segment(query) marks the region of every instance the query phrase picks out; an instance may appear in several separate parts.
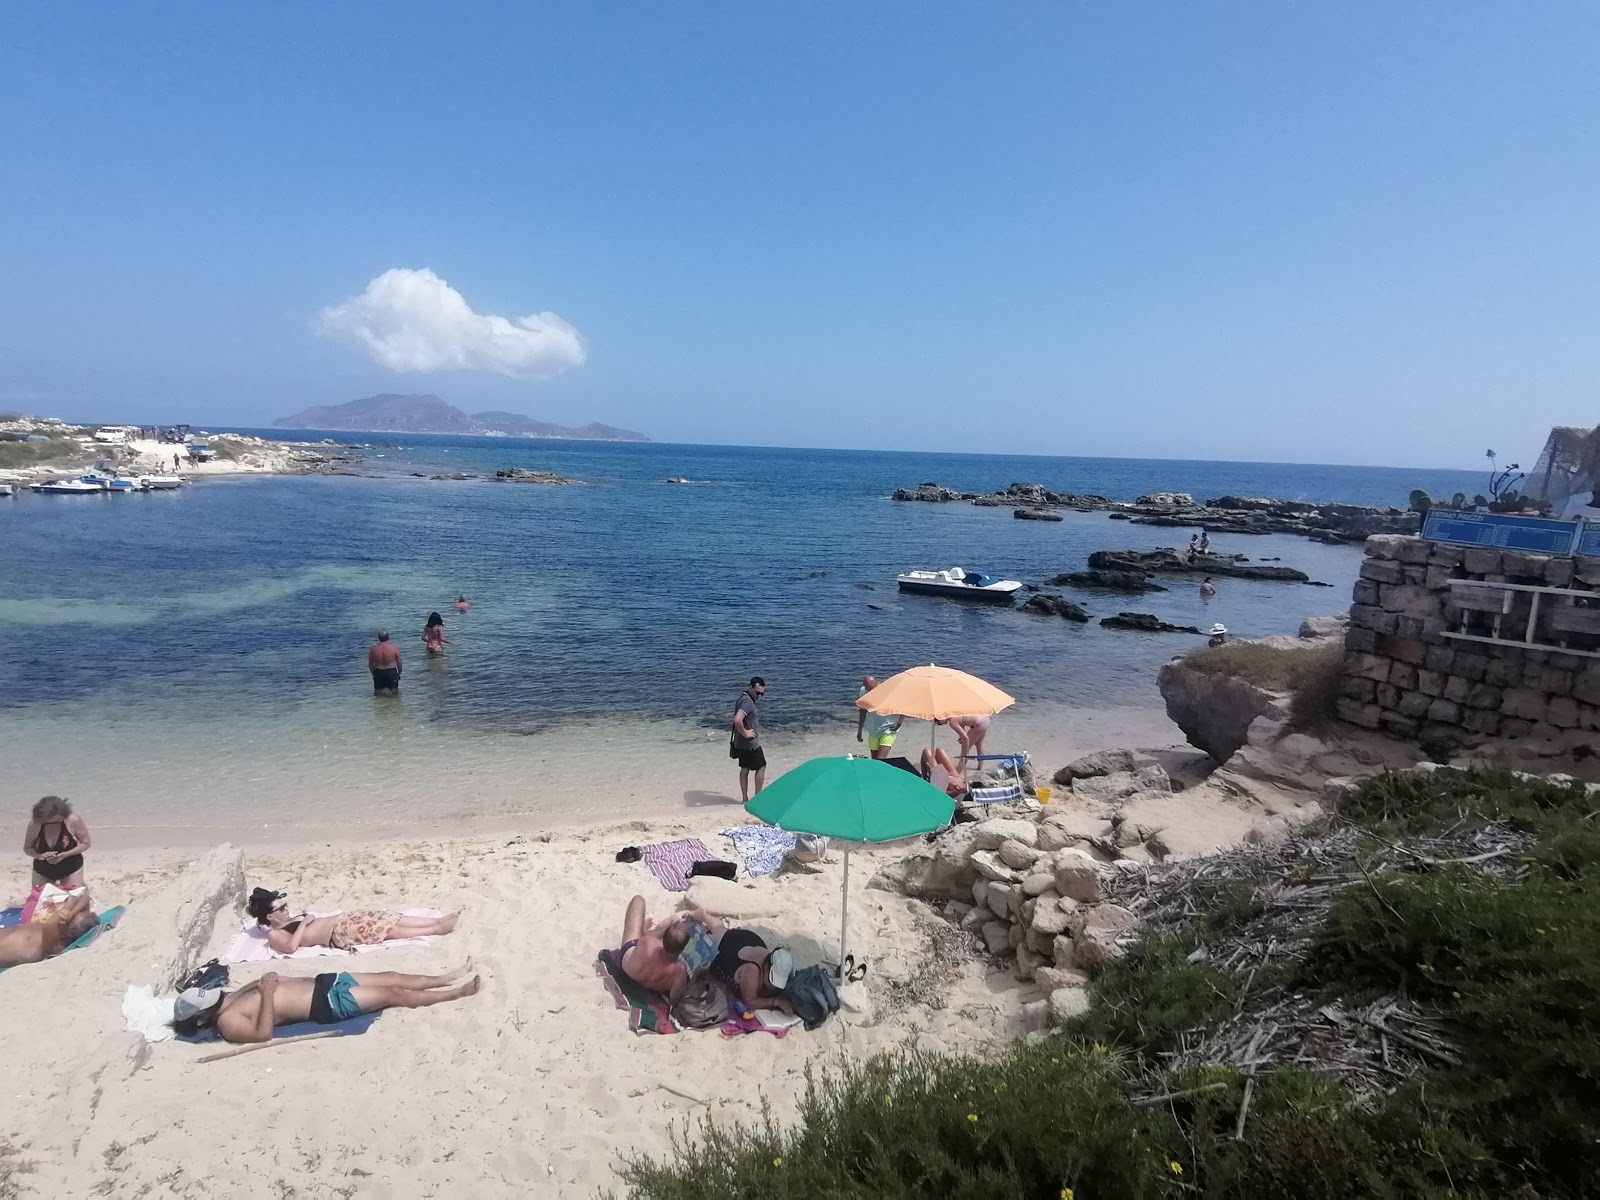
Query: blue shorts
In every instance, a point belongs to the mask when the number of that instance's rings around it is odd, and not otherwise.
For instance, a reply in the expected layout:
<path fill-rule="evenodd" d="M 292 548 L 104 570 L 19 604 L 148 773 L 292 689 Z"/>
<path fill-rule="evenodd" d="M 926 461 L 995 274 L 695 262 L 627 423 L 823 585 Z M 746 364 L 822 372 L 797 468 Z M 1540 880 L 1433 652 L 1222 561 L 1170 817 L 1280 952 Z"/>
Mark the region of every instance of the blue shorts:
<path fill-rule="evenodd" d="M 362 1011 L 351 995 L 351 990 L 357 983 L 348 972 L 318 974 L 315 978 L 309 1016 L 310 1021 L 322 1024 L 332 1024 L 360 1015 Z"/>

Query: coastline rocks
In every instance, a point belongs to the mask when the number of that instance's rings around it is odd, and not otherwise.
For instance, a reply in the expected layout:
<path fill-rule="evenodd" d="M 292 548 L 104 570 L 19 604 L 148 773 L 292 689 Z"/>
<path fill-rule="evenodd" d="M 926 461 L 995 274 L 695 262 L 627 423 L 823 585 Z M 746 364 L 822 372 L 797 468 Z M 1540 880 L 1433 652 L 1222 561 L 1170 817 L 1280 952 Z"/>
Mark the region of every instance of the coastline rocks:
<path fill-rule="evenodd" d="M 1177 625 L 1162 621 L 1151 614 L 1123 612 L 1114 616 L 1102 618 L 1099 623 L 1104 627 L 1156 633 L 1185 633 L 1198 635 L 1202 632 L 1198 627 Z"/>
<path fill-rule="evenodd" d="M 1155 507 L 1192 509 L 1197 507 L 1193 494 L 1177 492 L 1155 492 L 1140 496 L 1135 503 L 1138 507 Z"/>
<path fill-rule="evenodd" d="M 431 480 L 436 481 L 463 481 L 478 478 L 474 475 L 458 471 L 437 474 L 427 477 Z"/>
<path fill-rule="evenodd" d="M 1091 570 L 1114 571 L 1142 574 L 1161 574 L 1207 575 L 1260 580 L 1279 580 L 1305 583 L 1311 580 L 1307 574 L 1294 568 L 1242 562 L 1232 556 L 1211 554 L 1196 555 L 1192 560 L 1171 547 L 1154 550 L 1119 549 L 1096 551 L 1089 556 L 1088 565 Z"/>
<path fill-rule="evenodd" d="M 911 501 L 941 503 L 964 499 L 973 499 L 973 493 L 965 493 L 942 487 L 936 483 L 925 482 L 912 489 L 896 489 L 891 498 L 897 501 Z"/>
<path fill-rule="evenodd" d="M 1068 586 L 1085 589 L 1103 590 L 1135 594 L 1168 591 L 1166 587 L 1152 582 L 1140 570 L 1119 570 L 1096 569 L 1059 574 L 1048 581 L 1050 586 Z"/>
<path fill-rule="evenodd" d="M 493 477 L 496 481 L 543 485 L 573 485 L 581 481 L 550 472 L 515 468 L 498 469 Z"/>
<path fill-rule="evenodd" d="M 1079 623 L 1086 623 L 1091 619 L 1090 614 L 1078 605 L 1059 596 L 1045 593 L 1041 593 L 1033 596 L 1021 606 L 1023 610 L 1046 615 L 1054 615 Z"/>
<path fill-rule="evenodd" d="M 1035 521 L 1054 522 L 1060 522 L 1065 519 L 1059 514 L 1046 509 L 1034 508 L 1019 508 L 1014 510 L 1012 515 L 1015 519 Z"/>
<path fill-rule="evenodd" d="M 1164 665 L 1158 675 L 1158 687 L 1165 702 L 1167 714 L 1182 731 L 1189 742 L 1218 762 L 1224 762 L 1247 743 L 1249 726 L 1280 698 L 1276 694 L 1236 676 L 1194 669 L 1179 658 Z"/>

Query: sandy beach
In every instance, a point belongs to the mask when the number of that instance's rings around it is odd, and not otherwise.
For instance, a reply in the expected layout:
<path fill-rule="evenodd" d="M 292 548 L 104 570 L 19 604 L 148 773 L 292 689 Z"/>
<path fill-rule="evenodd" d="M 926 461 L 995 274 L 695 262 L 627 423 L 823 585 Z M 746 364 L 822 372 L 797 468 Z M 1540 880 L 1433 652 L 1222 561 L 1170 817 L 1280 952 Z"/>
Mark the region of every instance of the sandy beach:
<path fill-rule="evenodd" d="M 624 905 L 642 893 L 656 914 L 684 899 L 663 889 L 641 864 L 617 864 L 614 853 L 625 845 L 695 835 L 720 855 L 731 851 L 717 831 L 743 819 L 737 808 L 710 815 L 518 835 L 261 848 L 246 858 L 247 884 L 285 888 L 294 902 L 322 908 L 425 905 L 465 912 L 458 932 L 425 945 L 281 964 L 286 975 L 337 969 L 441 972 L 471 960 L 484 981 L 480 995 L 427 1010 L 389 1012 L 361 1037 L 277 1046 L 217 1063 L 197 1061 L 217 1047 L 145 1042 L 125 1029 L 119 1006 L 127 985 L 154 982 L 140 904 L 157 901 L 193 855 L 178 851 L 110 850 L 91 854 L 90 877 L 98 904 L 127 903 L 125 923 L 90 947 L 0 977 L 0 993 L 12 1013 L 51 1014 L 7 1036 L 8 1137 L 0 1164 L 0 1191 L 23 1197 L 85 1188 L 108 1195 L 419 1196 L 462 1194 L 588 1196 L 614 1183 L 619 1156 L 666 1153 L 672 1129 L 701 1118 L 748 1119 L 766 1102 L 779 1121 L 792 1117 L 806 1069 L 904 1044 L 974 1052 L 1019 1029 L 1018 1009 L 1039 991 L 975 958 L 956 966 L 941 1009 L 893 1001 L 931 962 L 922 904 L 867 885 L 876 864 L 903 851 L 892 846 L 851 855 L 851 945 L 871 962 L 865 1012 L 843 1012 L 816 1032 L 724 1038 L 717 1031 L 635 1036 L 593 972 L 596 951 L 618 943 Z M 833 956 L 839 930 L 839 854 L 822 865 L 788 867 L 736 891 L 749 926 L 782 936 L 803 963 Z M 239 931 L 239 916 L 230 909 L 217 918 L 207 949 L 219 954 Z M 234 982 L 258 978 L 264 966 L 235 967 Z"/>

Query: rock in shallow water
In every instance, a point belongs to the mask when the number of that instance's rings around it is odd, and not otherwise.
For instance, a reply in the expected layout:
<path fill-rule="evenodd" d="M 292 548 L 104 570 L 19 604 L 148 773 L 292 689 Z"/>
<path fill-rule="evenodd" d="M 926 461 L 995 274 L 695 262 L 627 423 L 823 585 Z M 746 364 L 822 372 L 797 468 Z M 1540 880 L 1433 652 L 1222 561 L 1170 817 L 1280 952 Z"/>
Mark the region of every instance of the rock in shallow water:
<path fill-rule="evenodd" d="M 1101 619 L 1100 624 L 1104 627 L 1156 633 L 1184 633 L 1198 635 L 1202 632 L 1198 627 L 1177 625 L 1163 621 L 1152 614 L 1122 612 L 1114 616 Z"/>

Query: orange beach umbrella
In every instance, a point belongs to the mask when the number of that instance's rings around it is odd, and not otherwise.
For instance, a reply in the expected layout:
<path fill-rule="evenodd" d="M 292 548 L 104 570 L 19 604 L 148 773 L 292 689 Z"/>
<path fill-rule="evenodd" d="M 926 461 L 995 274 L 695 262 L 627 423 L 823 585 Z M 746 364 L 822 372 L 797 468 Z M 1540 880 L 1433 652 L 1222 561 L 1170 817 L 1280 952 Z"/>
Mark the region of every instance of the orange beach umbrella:
<path fill-rule="evenodd" d="M 856 701 L 858 707 L 880 714 L 909 716 L 936 721 L 955 716 L 995 714 L 1013 704 L 1015 698 L 978 677 L 952 668 L 929 665 L 909 669 L 887 679 Z"/>

